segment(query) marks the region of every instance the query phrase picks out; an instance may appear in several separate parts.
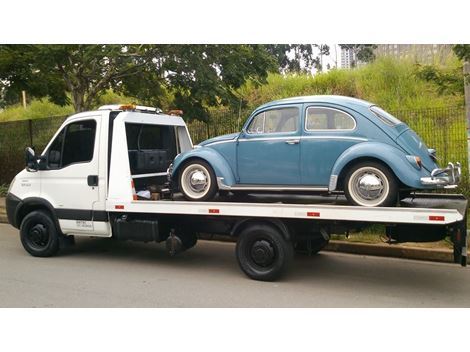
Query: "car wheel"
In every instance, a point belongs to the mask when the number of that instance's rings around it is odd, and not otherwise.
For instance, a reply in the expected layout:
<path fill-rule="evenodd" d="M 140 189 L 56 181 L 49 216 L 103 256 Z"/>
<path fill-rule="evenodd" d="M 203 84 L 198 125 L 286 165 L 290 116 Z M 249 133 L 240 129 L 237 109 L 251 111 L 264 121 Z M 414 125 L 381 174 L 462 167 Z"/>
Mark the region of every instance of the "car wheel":
<path fill-rule="evenodd" d="M 183 166 L 179 175 L 179 188 L 185 198 L 191 201 L 204 201 L 212 199 L 216 194 L 218 189 L 215 174 L 211 167 L 207 162 L 200 160 L 194 160 L 187 163 Z"/>
<path fill-rule="evenodd" d="M 22 244 L 25 250 L 32 255 L 38 257 L 47 257 L 55 255 L 59 249 L 59 235 L 55 223 L 49 214 L 44 211 L 39 210 L 28 213 L 21 223 L 20 230 L 20 236 Z"/>
<path fill-rule="evenodd" d="M 344 188 L 345 194 L 350 203 L 355 205 L 371 207 L 390 206 L 396 205 L 398 192 L 398 186 L 396 178 L 392 172 L 385 166 L 379 163 L 373 162 L 364 162 L 354 166 L 347 172 L 344 183 Z"/>
<path fill-rule="evenodd" d="M 255 224 L 244 229 L 237 240 L 236 251 L 237 260 L 242 271 L 249 277 L 255 280 L 268 281 L 272 281 L 276 279 L 288 268 L 292 261 L 294 252 L 292 243 L 286 240 L 279 231 L 269 225 L 261 224 Z"/>

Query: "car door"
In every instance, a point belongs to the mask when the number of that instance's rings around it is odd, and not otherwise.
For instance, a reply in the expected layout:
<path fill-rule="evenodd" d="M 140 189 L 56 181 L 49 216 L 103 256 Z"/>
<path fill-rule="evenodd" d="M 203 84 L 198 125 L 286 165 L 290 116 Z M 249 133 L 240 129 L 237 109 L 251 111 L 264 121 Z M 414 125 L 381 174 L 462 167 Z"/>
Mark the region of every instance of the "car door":
<path fill-rule="evenodd" d="M 237 149 L 237 170 L 239 184 L 276 185 L 297 185 L 300 181 L 300 114 L 301 106 L 297 105 L 277 107 L 261 111 L 251 118 L 238 138 Z"/>
<path fill-rule="evenodd" d="M 331 171 L 338 157 L 347 149 L 353 145 L 367 140 L 357 133 L 357 123 L 351 111 L 341 108 L 318 104 L 304 104 L 304 119 L 302 136 L 301 141 L 301 180 L 302 184 L 314 186 L 328 186 L 330 181 Z"/>
<path fill-rule="evenodd" d="M 63 232 L 78 233 L 93 232 L 93 204 L 99 201 L 98 169 L 99 165 L 99 119 L 94 117 L 87 117 L 82 119 L 73 121 L 63 127 L 46 150 L 44 154 L 46 164 L 44 169 L 40 171 L 42 198 L 51 202 L 56 211 Z"/>

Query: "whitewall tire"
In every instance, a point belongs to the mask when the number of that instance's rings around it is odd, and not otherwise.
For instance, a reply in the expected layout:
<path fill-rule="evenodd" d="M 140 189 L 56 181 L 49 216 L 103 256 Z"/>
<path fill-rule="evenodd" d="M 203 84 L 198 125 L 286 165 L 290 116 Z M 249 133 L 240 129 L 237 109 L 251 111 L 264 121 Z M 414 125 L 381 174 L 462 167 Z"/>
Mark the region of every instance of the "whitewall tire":
<path fill-rule="evenodd" d="M 179 188 L 186 199 L 193 201 L 204 201 L 212 199 L 217 192 L 217 181 L 214 172 L 209 164 L 202 160 L 194 160 L 188 162 L 184 165 L 179 173 Z"/>
<path fill-rule="evenodd" d="M 344 180 L 344 190 L 349 202 L 355 205 L 370 207 L 376 207 L 393 206 L 397 203 L 398 189 L 398 185 L 395 175 L 385 166 L 376 162 L 364 162 L 355 165 L 348 171 Z"/>

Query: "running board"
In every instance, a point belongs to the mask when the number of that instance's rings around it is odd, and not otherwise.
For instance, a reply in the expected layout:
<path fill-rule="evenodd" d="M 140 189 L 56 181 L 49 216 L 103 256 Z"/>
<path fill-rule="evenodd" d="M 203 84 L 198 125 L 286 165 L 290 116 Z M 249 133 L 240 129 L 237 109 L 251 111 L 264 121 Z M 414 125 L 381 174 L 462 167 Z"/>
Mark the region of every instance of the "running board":
<path fill-rule="evenodd" d="M 249 184 L 232 186 L 225 185 L 223 182 L 224 177 L 217 177 L 217 182 L 219 190 L 234 191 L 274 191 L 278 192 L 287 191 L 301 191 L 322 192 L 326 192 L 329 190 L 328 187 L 308 186 L 300 186 L 278 185 L 272 185 L 268 186 L 264 185 Z"/>

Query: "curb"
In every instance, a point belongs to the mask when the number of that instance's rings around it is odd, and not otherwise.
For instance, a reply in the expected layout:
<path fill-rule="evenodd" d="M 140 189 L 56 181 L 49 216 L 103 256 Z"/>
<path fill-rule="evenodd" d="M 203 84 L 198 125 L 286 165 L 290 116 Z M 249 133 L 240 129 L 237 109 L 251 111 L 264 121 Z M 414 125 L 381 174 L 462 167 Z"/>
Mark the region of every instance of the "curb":
<path fill-rule="evenodd" d="M 329 244 L 324 249 L 324 251 L 347 253 L 351 254 L 375 256 L 398 258 L 419 260 L 439 262 L 454 263 L 453 255 L 453 251 L 449 249 L 432 249 L 417 247 L 399 245 L 379 244 L 374 244 L 350 242 L 338 240 L 330 240 Z M 234 238 L 228 236 L 216 235 L 203 235 L 198 238 L 204 240 L 212 240 L 224 242 L 236 242 Z"/>
<path fill-rule="evenodd" d="M 400 245 L 378 244 L 354 243 L 344 241 L 332 240 L 325 248 L 326 251 L 365 255 L 376 256 L 389 257 L 430 261 L 454 263 L 453 251 L 449 249 L 433 249 L 413 247 Z"/>

